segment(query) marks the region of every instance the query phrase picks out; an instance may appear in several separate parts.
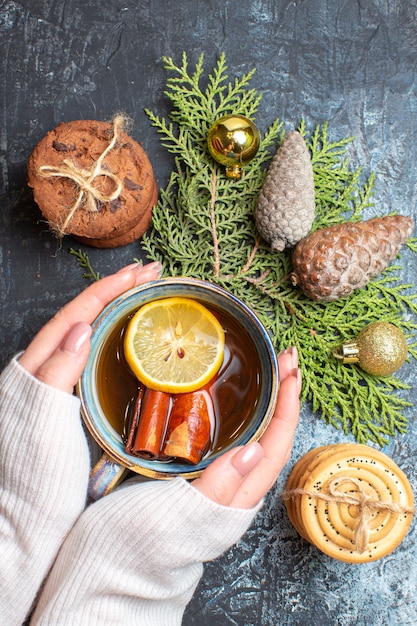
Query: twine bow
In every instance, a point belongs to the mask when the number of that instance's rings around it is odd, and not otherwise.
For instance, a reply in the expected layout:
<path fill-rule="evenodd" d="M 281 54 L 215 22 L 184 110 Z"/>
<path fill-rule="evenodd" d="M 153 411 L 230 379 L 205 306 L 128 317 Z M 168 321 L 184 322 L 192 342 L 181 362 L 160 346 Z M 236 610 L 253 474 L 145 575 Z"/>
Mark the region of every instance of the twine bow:
<path fill-rule="evenodd" d="M 369 523 L 373 512 L 386 511 L 396 514 L 407 513 L 414 513 L 415 509 L 412 507 L 407 507 L 391 502 L 375 499 L 364 490 L 360 480 L 350 477 L 337 477 L 328 482 L 328 493 L 317 491 L 298 488 L 287 491 L 282 494 L 283 499 L 289 499 L 299 495 L 304 495 L 317 498 L 324 501 L 332 503 L 351 505 L 357 507 L 359 515 L 359 522 L 354 531 L 353 543 L 356 551 L 361 554 L 367 549 L 371 530 Z M 340 486 L 345 483 L 353 484 L 357 487 L 357 491 L 351 491 L 345 492 L 340 489 Z"/>
<path fill-rule="evenodd" d="M 59 236 L 63 236 L 68 225 L 77 210 L 84 205 L 89 212 L 97 212 L 101 203 L 107 203 L 117 199 L 123 188 L 123 183 L 120 178 L 110 171 L 103 168 L 103 162 L 108 153 L 112 150 L 118 141 L 119 133 L 123 129 L 125 122 L 125 118 L 121 115 L 117 115 L 113 121 L 113 138 L 109 144 L 92 167 L 87 169 L 80 168 L 73 162 L 66 159 L 58 166 L 46 165 L 41 166 L 38 171 L 40 176 L 45 178 L 56 177 L 61 177 L 70 179 L 75 183 L 78 189 L 78 194 L 75 202 L 69 210 L 68 214 L 63 224 L 56 229 Z M 114 188 L 111 193 L 102 193 L 93 183 L 97 177 L 104 177 L 111 180 Z"/>

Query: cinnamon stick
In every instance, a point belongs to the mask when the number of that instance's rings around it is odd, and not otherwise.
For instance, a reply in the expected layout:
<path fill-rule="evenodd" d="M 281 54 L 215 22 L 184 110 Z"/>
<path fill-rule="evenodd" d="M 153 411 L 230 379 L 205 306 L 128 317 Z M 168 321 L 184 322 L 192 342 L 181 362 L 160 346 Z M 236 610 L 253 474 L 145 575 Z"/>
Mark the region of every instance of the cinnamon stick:
<path fill-rule="evenodd" d="M 168 422 L 164 443 L 162 449 L 162 455 L 167 458 L 174 457 L 192 464 L 197 464 L 202 458 L 208 447 L 210 440 L 211 425 L 210 414 L 213 414 L 212 402 L 209 393 L 203 388 L 194 392 L 178 394 L 173 396 L 173 400 Z"/>
<path fill-rule="evenodd" d="M 144 393 L 139 408 L 138 406 L 139 416 L 137 428 L 131 448 L 130 453 L 136 456 L 149 460 L 153 460 L 159 457 L 164 438 L 171 400 L 170 394 L 153 390 L 147 388 Z"/>
<path fill-rule="evenodd" d="M 142 384 L 138 390 L 138 392 L 135 401 L 130 408 L 125 422 L 124 429 L 123 437 L 126 438 L 125 448 L 126 452 L 131 453 L 132 446 L 138 425 L 139 421 L 142 400 L 144 393 L 145 388 Z"/>

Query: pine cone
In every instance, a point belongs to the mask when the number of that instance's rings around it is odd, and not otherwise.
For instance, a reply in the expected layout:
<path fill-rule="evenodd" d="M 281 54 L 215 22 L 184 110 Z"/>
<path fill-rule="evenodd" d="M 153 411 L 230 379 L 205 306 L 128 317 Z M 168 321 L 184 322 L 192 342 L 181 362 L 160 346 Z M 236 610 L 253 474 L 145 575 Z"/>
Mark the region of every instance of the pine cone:
<path fill-rule="evenodd" d="M 292 131 L 287 134 L 272 160 L 259 196 L 257 206 L 255 210 L 255 221 L 259 232 L 262 236 L 271 246 L 273 251 L 281 251 L 285 248 L 293 246 L 310 231 L 315 214 L 315 202 L 313 173 L 310 155 L 304 140 L 298 131 Z"/>
<path fill-rule="evenodd" d="M 373 278 L 383 271 L 399 252 L 402 246 L 412 234 L 415 222 L 408 216 L 395 215 L 374 218 L 358 223 L 348 222 L 317 230 L 300 241 L 293 252 L 293 271 L 290 276 L 293 285 L 299 285 L 304 294 L 318 301 L 332 301 L 349 295 L 355 290 L 363 287 Z"/>

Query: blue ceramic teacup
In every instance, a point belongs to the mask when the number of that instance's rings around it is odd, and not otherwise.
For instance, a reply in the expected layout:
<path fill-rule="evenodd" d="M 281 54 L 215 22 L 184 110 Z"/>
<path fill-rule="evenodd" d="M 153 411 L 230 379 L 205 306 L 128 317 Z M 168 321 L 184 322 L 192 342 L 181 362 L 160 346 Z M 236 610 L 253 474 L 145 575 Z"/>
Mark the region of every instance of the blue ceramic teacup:
<path fill-rule="evenodd" d="M 96 499 L 109 492 L 129 470 L 146 477 L 167 479 L 180 475 L 188 479 L 197 477 L 216 458 L 230 448 L 259 439 L 272 417 L 276 403 L 279 383 L 276 354 L 269 335 L 255 313 L 239 299 L 219 286 L 202 280 L 180 277 L 156 280 L 137 287 L 120 296 L 107 306 L 94 322 L 89 358 L 85 369 L 77 387 L 77 392 L 81 400 L 82 415 L 87 428 L 104 452 L 102 457 L 91 473 L 89 489 L 90 496 Z M 239 351 L 247 360 L 243 369 L 226 394 L 232 396 L 237 386 L 244 390 L 246 374 L 250 374 L 255 382 L 256 388 L 249 400 L 244 394 L 232 399 L 234 424 L 231 416 L 226 430 L 218 435 L 218 443 L 197 465 L 190 465 L 183 462 L 151 460 L 142 459 L 127 453 L 120 425 L 116 426 L 109 418 L 108 402 L 105 398 L 107 381 L 99 362 L 108 351 L 109 337 L 115 336 L 131 316 L 143 305 L 153 300 L 172 296 L 191 297 L 217 313 L 221 322 L 223 315 L 234 322 L 235 330 L 234 342 L 239 344 Z M 132 383 L 132 374 L 127 369 L 120 373 L 120 390 Z M 226 329 L 226 351 L 230 349 L 228 333 Z"/>

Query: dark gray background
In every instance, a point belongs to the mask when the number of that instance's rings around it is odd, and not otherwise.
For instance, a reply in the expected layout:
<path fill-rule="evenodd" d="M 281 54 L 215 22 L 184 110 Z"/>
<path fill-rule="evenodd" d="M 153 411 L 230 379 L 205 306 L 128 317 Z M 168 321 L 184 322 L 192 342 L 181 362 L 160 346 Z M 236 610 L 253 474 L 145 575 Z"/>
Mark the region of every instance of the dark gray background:
<path fill-rule="evenodd" d="M 231 79 L 257 67 L 252 85 L 264 94 L 256 124 L 262 132 L 278 116 L 290 130 L 304 117 L 310 129 L 328 120 L 331 139 L 354 135 L 356 139 L 348 150 L 353 167 L 362 166 L 366 176 L 373 170 L 377 176 L 374 214 L 381 215 L 393 210 L 416 216 L 416 115 L 417 3 L 412 0 L 278 0 L 274 1 L 164 0 L 113 1 L 79 0 L 0 1 L 1 90 L 0 203 L 0 357 L 2 367 L 61 305 L 87 285 L 69 247 L 78 245 L 68 237 L 59 249 L 31 198 L 25 181 L 27 159 L 38 141 L 61 121 L 91 118 L 107 120 L 120 110 L 135 120 L 132 136 L 143 144 L 152 161 L 159 187 L 164 187 L 172 164 L 142 108 L 147 107 L 159 115 L 167 115 L 170 106 L 163 93 L 167 76 L 161 61 L 162 55 L 172 56 L 178 65 L 185 50 L 192 68 L 203 51 L 208 73 L 224 50 Z M 310 448 L 324 443 L 344 441 L 348 438 L 324 424 L 304 406 L 292 460 L 247 535 L 221 559 L 206 566 L 205 575 L 185 615 L 184 625 L 232 626 L 324 625 L 416 625 L 417 603 L 415 565 L 417 554 L 415 524 L 402 545 L 386 559 L 358 567 L 333 561 L 302 541 L 289 523 L 278 495 L 292 464 Z M 385 450 L 402 467 L 416 487 L 416 430 L 413 407 L 409 408 L 410 433 L 395 438 Z M 106 275 L 142 255 L 138 243 L 114 250 L 86 249 L 96 270 Z M 404 252 L 405 279 L 413 283 L 417 265 L 411 253 Z M 402 370 L 405 381 L 413 384 L 413 363 Z"/>

